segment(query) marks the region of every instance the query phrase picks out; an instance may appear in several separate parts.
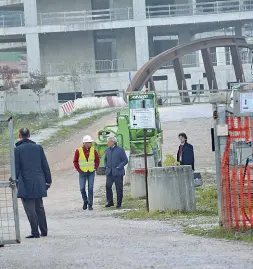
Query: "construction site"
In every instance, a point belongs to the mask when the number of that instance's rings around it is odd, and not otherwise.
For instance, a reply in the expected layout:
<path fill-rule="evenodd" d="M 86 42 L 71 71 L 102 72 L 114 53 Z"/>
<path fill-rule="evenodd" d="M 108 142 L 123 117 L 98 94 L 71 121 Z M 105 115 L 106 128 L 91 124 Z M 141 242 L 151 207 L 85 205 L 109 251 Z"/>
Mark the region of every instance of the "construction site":
<path fill-rule="evenodd" d="M 0 0 L 3 30 L 0 58 L 18 54 L 26 58 L 22 68 L 17 58 L 11 62 L 0 60 L 2 88 L 2 98 L 0 105 L 0 269 L 83 268 L 93 269 L 102 268 L 150 268 L 253 269 L 253 74 L 253 38 L 251 32 L 252 1 L 217 1 L 213 2 L 189 1 L 108 1 L 88 1 L 84 4 L 76 0 L 71 8 L 65 0 L 60 11 L 58 3 L 47 6 L 41 1 Z M 17 173 L 17 141 L 26 139 L 20 136 L 19 128 L 30 128 L 31 140 L 44 148 L 52 177 L 52 183 L 47 190 L 48 197 L 43 199 L 48 223 L 48 234 L 27 239 L 31 229 L 21 199 L 17 198 L 20 185 Z M 73 164 L 74 151 L 85 145 L 83 136 L 88 136 L 99 159 L 99 166 L 94 168 L 94 201 L 92 210 L 85 208 L 82 203 L 78 174 Z M 123 204 L 108 206 L 107 189 L 108 167 L 108 148 L 110 138 L 115 138 L 116 146 L 123 148 L 128 161 L 124 168 Z M 69 39 L 68 35 L 73 37 L 73 58 L 78 55 L 85 66 L 75 62 L 75 67 L 69 69 L 58 62 L 71 60 L 64 56 L 70 44 L 57 44 Z M 190 162 L 183 163 L 182 135 L 193 150 Z M 190 23 L 188 32 L 185 28 L 190 15 L 197 25 Z M 84 53 L 80 52 L 80 41 L 86 44 Z M 218 31 L 218 35 L 207 36 L 207 31 Z M 114 193 L 119 190 L 115 183 Z M 117 55 L 125 55 L 118 60 Z M 49 62 L 57 60 L 57 65 Z M 224 29 L 230 33 L 224 35 Z"/>

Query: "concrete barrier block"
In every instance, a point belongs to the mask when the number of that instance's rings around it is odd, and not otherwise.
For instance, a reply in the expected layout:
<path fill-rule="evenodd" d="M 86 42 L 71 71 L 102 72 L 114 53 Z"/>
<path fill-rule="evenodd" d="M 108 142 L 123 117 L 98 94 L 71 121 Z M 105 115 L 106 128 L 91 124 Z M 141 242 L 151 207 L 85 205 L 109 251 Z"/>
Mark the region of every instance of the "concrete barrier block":
<path fill-rule="evenodd" d="M 138 169 L 134 168 L 136 169 L 132 169 L 131 174 L 131 197 L 135 199 L 146 197 L 146 191 L 145 174 L 145 169 Z"/>
<path fill-rule="evenodd" d="M 196 210 L 196 208 L 193 172 L 191 166 L 173 166 L 171 167 L 157 167 L 149 169 L 148 174 L 148 183 L 149 205 L 150 211 L 159 210 L 163 211 L 166 210 L 170 211 L 174 211 L 178 210 L 188 212 L 192 212 Z"/>
<path fill-rule="evenodd" d="M 136 168 L 139 169 L 144 169 L 145 165 L 144 161 L 144 157 L 142 156 L 130 155 L 129 160 L 129 162 L 127 167 L 125 180 L 125 184 L 130 184 L 131 182 L 132 173 L 132 169 Z M 155 167 L 155 162 L 154 157 L 155 156 L 151 155 L 147 157 L 147 161 L 148 167 L 149 168 Z"/>

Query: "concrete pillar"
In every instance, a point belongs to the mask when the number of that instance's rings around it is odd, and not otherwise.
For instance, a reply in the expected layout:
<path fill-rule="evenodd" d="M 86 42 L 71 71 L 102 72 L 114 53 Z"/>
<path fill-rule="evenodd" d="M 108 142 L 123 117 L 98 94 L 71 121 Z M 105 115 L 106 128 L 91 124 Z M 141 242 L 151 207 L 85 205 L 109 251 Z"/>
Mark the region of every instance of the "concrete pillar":
<path fill-rule="evenodd" d="M 27 26 L 36 26 L 38 22 L 37 21 L 37 0 L 25 0 L 24 2 L 24 6 L 25 24 Z"/>
<path fill-rule="evenodd" d="M 27 54 L 28 72 L 32 72 L 41 71 L 40 52 L 39 35 L 35 33 L 33 34 L 26 34 Z"/>
<path fill-rule="evenodd" d="M 133 3 L 133 15 L 135 20 L 145 20 L 146 18 L 146 0 L 134 0 Z"/>
<path fill-rule="evenodd" d="M 129 162 L 127 172 L 128 177 L 129 175 L 131 186 L 131 196 L 134 198 L 138 198 L 146 196 L 146 189 L 144 169 L 145 165 L 144 161 L 144 157 L 131 155 L 129 159 Z M 155 167 L 155 160 L 153 155 L 147 157 L 147 164 L 148 168 L 152 168 Z"/>
<path fill-rule="evenodd" d="M 148 31 L 147 27 L 135 27 L 135 36 L 136 52 L 136 56 L 137 70 L 143 66 L 143 65 L 149 61 L 149 55 L 148 36 Z"/>
<path fill-rule="evenodd" d="M 217 47 L 216 49 L 217 65 L 218 66 L 222 66 L 226 65 L 226 54 L 225 47 Z"/>
<path fill-rule="evenodd" d="M 235 26 L 235 35 L 238 36 L 242 36 L 242 24 L 241 23 L 237 23 Z"/>
<path fill-rule="evenodd" d="M 196 4 L 196 0 L 191 0 L 190 2 L 192 5 L 192 13 L 193 15 L 197 14 Z"/>
<path fill-rule="evenodd" d="M 145 174 L 145 169 L 132 169 L 131 174 L 131 197 L 135 199 L 146 197 L 146 191 Z"/>
<path fill-rule="evenodd" d="M 178 210 L 188 212 L 192 212 L 196 210 L 195 194 L 194 185 L 193 172 L 191 166 L 179 166 L 175 167 L 162 167 L 149 169 L 148 180 L 149 205 L 150 211 L 158 210 L 163 211 L 167 210 L 172 211 Z"/>
<path fill-rule="evenodd" d="M 182 45 L 190 43 L 191 41 L 192 36 L 190 32 L 184 29 L 181 29 L 178 33 L 179 46 L 180 45 Z"/>

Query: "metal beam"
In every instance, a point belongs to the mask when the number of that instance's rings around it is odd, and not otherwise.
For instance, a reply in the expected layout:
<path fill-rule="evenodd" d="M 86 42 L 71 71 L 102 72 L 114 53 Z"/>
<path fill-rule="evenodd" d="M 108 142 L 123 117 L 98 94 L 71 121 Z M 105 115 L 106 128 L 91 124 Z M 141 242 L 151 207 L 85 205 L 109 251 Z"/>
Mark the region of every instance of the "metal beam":
<path fill-rule="evenodd" d="M 236 46 L 231 46 L 230 48 L 232 59 L 233 64 L 236 78 L 237 83 L 238 82 L 245 82 L 245 78 L 242 63 L 241 58 L 239 52 L 238 46 L 234 45 Z"/>
<path fill-rule="evenodd" d="M 145 85 L 147 90 L 148 88 L 150 91 L 154 91 L 155 92 L 156 91 L 155 84 L 153 79 L 153 75 Z"/>
<path fill-rule="evenodd" d="M 185 54 L 189 54 L 193 52 L 207 48 L 216 47 L 228 47 L 233 46 L 244 47 L 248 47 L 245 38 L 241 37 L 229 36 L 218 36 L 220 37 L 215 37 L 202 39 L 193 41 L 186 45 L 180 45 L 176 47 L 170 49 L 166 51 L 155 57 L 148 62 L 141 68 L 139 69 L 133 78 L 131 84 L 127 87 L 127 92 L 131 92 L 133 88 L 134 89 L 141 90 L 153 74 L 162 67 L 169 62 L 171 62 L 176 58 L 184 56 Z"/>
<path fill-rule="evenodd" d="M 177 58 L 173 60 L 173 65 L 176 78 L 179 92 L 180 92 L 180 96 L 182 101 L 182 103 L 189 103 L 190 101 L 188 90 L 184 74 L 184 72 L 181 60 L 178 58 Z"/>
<path fill-rule="evenodd" d="M 209 88 L 213 92 L 217 92 L 218 88 L 218 86 L 215 74 L 211 57 L 210 50 L 209 48 L 205 48 L 201 50 L 203 60 L 207 77 Z"/>

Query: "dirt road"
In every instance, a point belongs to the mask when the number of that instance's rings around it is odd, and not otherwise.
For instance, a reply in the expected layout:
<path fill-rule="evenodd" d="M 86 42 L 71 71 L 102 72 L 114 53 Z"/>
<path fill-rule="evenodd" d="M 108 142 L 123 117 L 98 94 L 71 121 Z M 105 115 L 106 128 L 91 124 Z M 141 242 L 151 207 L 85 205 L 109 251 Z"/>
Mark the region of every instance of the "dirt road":
<path fill-rule="evenodd" d="M 49 198 L 45 200 L 45 204 L 50 232 L 48 237 L 35 240 L 22 240 L 22 245 L 8 246 L 0 250 L 0 269 L 75 269 L 79 268 L 98 269 L 157 268 L 170 269 L 179 269 L 184 268 L 193 269 L 253 269 L 253 246 L 237 242 L 227 242 L 222 240 L 206 239 L 183 234 L 180 229 L 162 222 L 152 221 L 131 221 L 118 219 L 107 215 L 100 207 L 96 206 L 93 212 L 83 211 L 78 187 L 77 175 L 72 166 L 72 156 L 75 148 L 79 146 L 83 134 L 74 134 L 71 140 L 64 143 L 55 149 L 47 153 L 53 174 L 54 184 L 49 194 Z M 106 123 L 113 123 L 114 119 L 111 115 L 101 119 L 83 132 L 96 136 L 96 131 Z M 29 227 L 22 208 L 20 207 L 22 239 L 29 232 Z M 165 129 L 165 140 L 170 138 L 174 129 L 179 130 L 183 122 L 175 123 Z M 97 177 L 95 187 L 97 191 L 105 182 L 104 177 Z M 165 150 L 169 151 L 174 150 L 176 140 Z M 202 151 L 208 155 L 203 148 L 198 152 L 200 157 Z M 185 126 L 192 127 L 187 121 Z"/>

